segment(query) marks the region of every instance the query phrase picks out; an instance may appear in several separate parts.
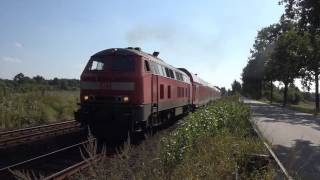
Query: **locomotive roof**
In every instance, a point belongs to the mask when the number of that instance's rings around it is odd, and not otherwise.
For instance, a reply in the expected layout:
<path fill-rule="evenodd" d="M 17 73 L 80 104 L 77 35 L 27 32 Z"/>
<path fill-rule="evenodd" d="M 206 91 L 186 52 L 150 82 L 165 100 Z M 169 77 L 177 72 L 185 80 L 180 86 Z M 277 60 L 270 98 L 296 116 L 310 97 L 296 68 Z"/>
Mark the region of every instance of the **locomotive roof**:
<path fill-rule="evenodd" d="M 111 49 L 106 49 L 96 53 L 92 56 L 105 56 L 110 55 L 115 53 L 121 55 L 136 55 L 144 57 L 147 59 L 157 63 L 171 68 L 177 71 L 186 75 L 188 75 L 183 71 L 179 70 L 179 69 L 172 66 L 166 63 L 161 59 L 148 53 L 144 52 L 143 51 L 132 48 L 109 48 Z"/>

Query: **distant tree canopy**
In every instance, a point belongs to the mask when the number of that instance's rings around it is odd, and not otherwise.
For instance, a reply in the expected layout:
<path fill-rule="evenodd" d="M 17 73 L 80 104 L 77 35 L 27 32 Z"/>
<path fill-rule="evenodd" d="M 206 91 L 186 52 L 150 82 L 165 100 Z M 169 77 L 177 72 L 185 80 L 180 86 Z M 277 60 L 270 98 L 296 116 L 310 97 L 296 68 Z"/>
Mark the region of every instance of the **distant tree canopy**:
<path fill-rule="evenodd" d="M 227 94 L 228 96 L 227 91 L 225 87 L 224 87 L 220 88 L 221 97 L 222 96 L 227 96 Z"/>
<path fill-rule="evenodd" d="M 39 91 L 50 90 L 75 90 L 79 89 L 80 85 L 80 81 L 76 79 L 61 79 L 55 78 L 51 80 L 47 80 L 43 77 L 39 75 L 37 75 L 31 78 L 27 76 L 26 76 L 22 73 L 18 73 L 20 74 L 15 75 L 13 79 L 14 80 L 0 79 L 0 91 L 2 91 L 2 93 L 11 92 L 21 92 L 21 93 L 30 91 L 34 91 L 41 90 Z"/>
<path fill-rule="evenodd" d="M 239 95 L 242 91 L 242 88 L 241 83 L 235 80 L 232 84 L 231 87 L 232 88 L 231 92 L 233 95 L 238 93 Z"/>
<path fill-rule="evenodd" d="M 320 0 L 280 0 L 280 4 L 285 5 L 285 11 L 278 23 L 269 26 L 260 30 L 257 36 L 247 64 L 242 73 L 242 78 L 243 84 L 242 86 L 243 94 L 255 98 L 262 98 L 269 87 L 270 91 L 270 99 L 272 100 L 274 86 L 272 82 L 277 81 L 284 83 L 283 96 L 283 105 L 286 105 L 288 98 L 288 91 L 295 79 L 299 78 L 306 89 L 309 89 L 313 81 L 315 85 L 315 101 L 316 111 L 319 112 L 319 91 L 320 57 Z"/>
<path fill-rule="evenodd" d="M 302 36 L 304 36 L 305 41 L 304 54 L 304 63 L 302 67 L 302 83 L 305 87 L 309 89 L 311 85 L 311 81 L 315 83 L 315 99 L 316 111 L 319 112 L 319 93 L 320 55 L 320 0 L 281 0 L 280 3 L 285 5 L 285 13 L 283 16 L 283 18 L 290 20 L 297 24 L 297 29 Z"/>
<path fill-rule="evenodd" d="M 270 59 L 270 55 L 273 51 L 275 44 L 275 40 L 281 32 L 281 28 L 280 24 L 274 24 L 259 31 L 254 44 L 252 50 L 250 50 L 251 55 L 249 58 L 247 66 L 243 70 L 242 74 L 243 88 L 243 94 L 258 99 L 262 97 L 262 91 L 265 81 L 269 80 L 273 80 L 273 76 L 272 73 L 266 73 L 272 71 L 272 69 L 267 69 L 266 64 Z"/>
<path fill-rule="evenodd" d="M 267 63 L 267 67 L 272 70 L 273 80 L 281 81 L 284 85 L 284 97 L 283 101 L 284 107 L 287 103 L 287 98 L 288 88 L 289 84 L 293 83 L 295 79 L 299 77 L 299 73 L 303 63 L 302 59 L 304 55 L 300 53 L 300 45 L 304 39 L 296 33 L 295 29 L 291 29 L 279 36 L 279 37 L 275 43 L 275 47 L 272 54 L 270 59 Z"/>

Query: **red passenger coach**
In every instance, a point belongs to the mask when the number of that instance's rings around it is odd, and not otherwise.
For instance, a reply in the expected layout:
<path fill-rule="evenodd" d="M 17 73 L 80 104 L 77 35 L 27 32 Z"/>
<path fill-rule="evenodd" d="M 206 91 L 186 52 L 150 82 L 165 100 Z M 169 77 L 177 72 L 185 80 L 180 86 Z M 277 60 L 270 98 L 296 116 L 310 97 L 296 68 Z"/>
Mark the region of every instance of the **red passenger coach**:
<path fill-rule="evenodd" d="M 193 90 L 192 99 L 192 107 L 195 108 L 208 104 L 209 102 L 217 99 L 220 98 L 220 90 L 217 88 L 211 85 L 200 78 L 197 75 L 193 74 L 186 69 L 184 68 L 178 68 L 182 71 L 186 73 L 189 77 L 192 83 L 192 92 Z"/>
<path fill-rule="evenodd" d="M 127 134 L 128 131 L 133 132 L 143 131 L 144 129 L 159 125 L 173 117 L 188 112 L 195 101 L 198 106 L 207 102 L 210 97 L 210 90 L 199 81 L 193 78 L 194 85 L 193 86 L 188 74 L 182 70 L 176 69 L 157 57 L 159 53 L 155 52 L 151 54 L 143 52 L 138 48 L 115 48 L 102 51 L 95 54 L 91 57 L 82 74 L 80 82 L 81 84 L 80 99 L 81 97 L 80 109 L 75 114 L 75 119 L 85 125 L 89 125 L 94 135 L 104 138 L 111 139 Z M 194 90 L 197 95 L 192 95 Z"/>

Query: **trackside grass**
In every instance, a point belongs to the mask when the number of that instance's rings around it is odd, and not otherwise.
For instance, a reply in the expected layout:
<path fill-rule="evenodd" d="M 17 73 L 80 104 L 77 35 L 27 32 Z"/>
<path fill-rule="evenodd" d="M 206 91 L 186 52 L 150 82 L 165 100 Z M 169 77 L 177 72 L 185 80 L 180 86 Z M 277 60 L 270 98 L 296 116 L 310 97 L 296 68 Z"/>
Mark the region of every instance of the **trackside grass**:
<path fill-rule="evenodd" d="M 235 178 L 236 166 L 239 171 L 240 178 L 263 179 L 272 179 L 274 175 L 274 170 L 270 167 L 266 167 L 262 170 L 248 169 L 251 160 L 248 155 L 253 154 L 268 154 L 261 141 L 255 136 L 249 120 L 250 116 L 250 111 L 247 106 L 239 102 L 237 97 L 228 97 L 210 104 L 207 108 L 202 108 L 187 116 L 185 123 L 174 132 L 168 136 L 162 139 L 161 144 L 160 157 L 165 172 L 175 179 L 185 176 L 191 179 L 196 179 L 200 178 L 209 179 L 231 179 Z"/>
<path fill-rule="evenodd" d="M 257 154 L 267 154 L 267 151 L 259 138 L 255 136 L 249 120 L 250 116 L 250 111 L 248 107 L 242 103 L 238 102 L 238 97 L 227 97 L 212 103 L 205 108 L 201 108 L 185 117 L 183 123 L 176 129 L 167 134 L 163 131 L 158 133 L 152 137 L 148 137 L 139 146 L 132 146 L 126 143 L 120 152 L 111 157 L 104 157 L 101 161 L 91 164 L 90 168 L 75 175 L 72 179 L 178 179 L 260 179 L 274 179 L 277 171 L 271 163 L 257 162 L 253 157 Z M 94 150 L 89 150 L 91 156 L 94 156 Z"/>
<path fill-rule="evenodd" d="M 238 102 L 238 97 L 227 97 L 212 103 L 207 107 L 199 109 L 193 113 L 189 114 L 182 125 L 169 134 L 159 133 L 153 137 L 148 138 L 138 146 L 125 145 L 122 151 L 112 158 L 104 158 L 101 162 L 93 164 L 87 172 L 80 173 L 73 178 L 77 179 L 234 179 L 237 177 L 240 179 L 275 179 L 276 171 L 271 163 L 256 166 L 251 157 L 256 154 L 267 154 L 267 151 L 259 138 L 255 136 L 249 120 L 250 116 L 250 111 L 248 107 L 242 103 Z"/>

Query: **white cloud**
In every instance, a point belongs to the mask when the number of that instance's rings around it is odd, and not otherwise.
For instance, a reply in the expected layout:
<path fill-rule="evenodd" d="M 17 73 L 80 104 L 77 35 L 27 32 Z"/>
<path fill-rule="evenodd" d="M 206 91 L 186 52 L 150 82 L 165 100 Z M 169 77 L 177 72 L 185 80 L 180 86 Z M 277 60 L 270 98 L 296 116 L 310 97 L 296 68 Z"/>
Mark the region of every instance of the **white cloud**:
<path fill-rule="evenodd" d="M 23 46 L 24 45 L 20 42 L 15 42 L 14 45 L 16 48 L 22 48 Z"/>
<path fill-rule="evenodd" d="M 2 57 L 2 61 L 4 62 L 13 63 L 21 63 L 22 61 L 22 60 L 16 57 Z"/>

